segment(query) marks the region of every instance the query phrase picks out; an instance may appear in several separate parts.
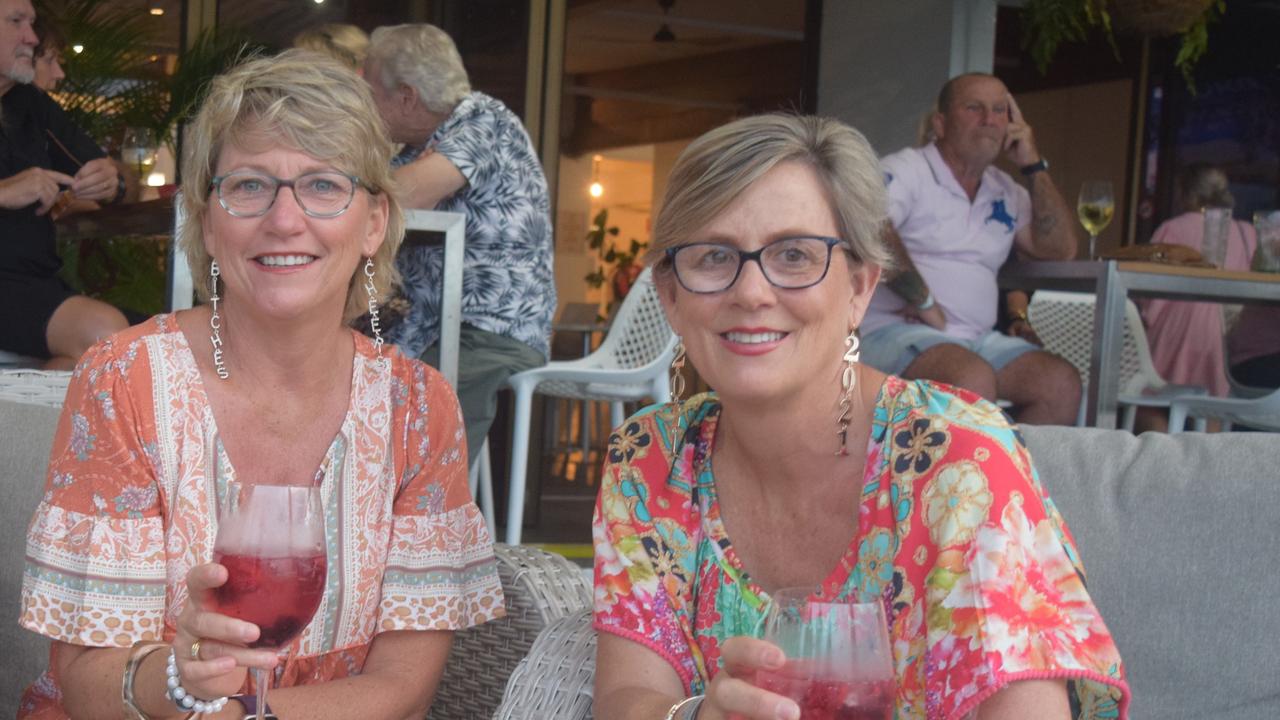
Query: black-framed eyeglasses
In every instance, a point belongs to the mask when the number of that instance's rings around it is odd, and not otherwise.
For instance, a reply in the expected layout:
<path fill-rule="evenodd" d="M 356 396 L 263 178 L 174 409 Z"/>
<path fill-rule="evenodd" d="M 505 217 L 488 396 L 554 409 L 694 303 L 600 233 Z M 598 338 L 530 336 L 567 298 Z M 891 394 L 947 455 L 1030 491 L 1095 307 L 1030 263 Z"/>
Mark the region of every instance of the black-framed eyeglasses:
<path fill-rule="evenodd" d="M 690 292 L 700 294 L 712 294 L 726 291 L 735 284 L 746 261 L 756 261 L 768 283 L 780 289 L 802 289 L 815 285 L 823 280 L 829 269 L 832 249 L 842 242 L 834 237 L 786 237 L 774 241 L 754 251 L 746 252 L 730 245 L 715 243 L 692 243 L 666 249 L 665 255 L 670 262 L 680 285 Z"/>
<path fill-rule="evenodd" d="M 306 173 L 291 179 L 283 179 L 255 171 L 238 170 L 211 179 L 210 191 L 216 191 L 221 205 L 230 214 L 237 217 L 258 217 L 267 213 L 273 205 L 281 187 L 288 187 L 293 193 L 296 201 L 306 215 L 317 218 L 332 218 L 343 214 L 352 203 L 356 189 L 362 185 L 357 176 L 335 171 L 322 171 Z"/>

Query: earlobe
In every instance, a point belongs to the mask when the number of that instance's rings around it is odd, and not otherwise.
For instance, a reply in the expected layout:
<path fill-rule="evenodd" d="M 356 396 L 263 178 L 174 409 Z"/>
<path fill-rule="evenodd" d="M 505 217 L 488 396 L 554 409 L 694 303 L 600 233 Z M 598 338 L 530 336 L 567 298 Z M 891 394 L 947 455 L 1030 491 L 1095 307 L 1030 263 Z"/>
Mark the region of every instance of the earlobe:
<path fill-rule="evenodd" d="M 384 193 L 371 196 L 370 216 L 366 234 L 362 246 L 363 256 L 372 257 L 377 251 L 385 240 L 386 231 L 389 215 L 389 203 Z"/>

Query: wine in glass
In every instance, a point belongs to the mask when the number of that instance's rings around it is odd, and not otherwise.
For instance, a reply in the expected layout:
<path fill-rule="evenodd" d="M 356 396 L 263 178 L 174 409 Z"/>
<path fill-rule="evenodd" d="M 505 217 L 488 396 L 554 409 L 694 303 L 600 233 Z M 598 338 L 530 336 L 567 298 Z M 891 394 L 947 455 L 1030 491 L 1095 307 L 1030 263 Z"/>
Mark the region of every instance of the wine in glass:
<path fill-rule="evenodd" d="M 776 591 L 765 624 L 764 639 L 780 647 L 788 659 L 781 669 L 757 672 L 755 684 L 768 691 L 791 698 L 800 706 L 800 720 L 892 720 L 895 710 L 896 687 L 886 620 L 881 602 L 862 603 L 812 600 L 809 588 L 785 588 Z"/>
<path fill-rule="evenodd" d="M 258 625 L 260 636 L 249 647 L 282 650 L 298 635 L 314 616 L 323 595 L 327 568 L 324 540 L 324 522 L 319 486 L 260 485 L 231 482 L 227 484 L 215 545 L 214 560 L 227 568 L 228 580 L 212 592 L 216 612 Z M 253 668 L 259 719 L 264 717 L 269 680 L 265 670 Z"/>
<path fill-rule="evenodd" d="M 140 183 L 145 184 L 155 166 L 158 149 L 158 144 L 154 131 L 148 128 L 136 127 L 130 127 L 125 130 L 121 148 L 123 161 L 137 171 Z"/>
<path fill-rule="evenodd" d="M 1109 225 L 1114 213 L 1114 197 L 1110 181 L 1102 180 L 1090 180 L 1083 183 L 1078 199 L 1077 210 L 1079 220 L 1090 235 L 1089 246 L 1089 259 L 1098 259 L 1096 244 L 1098 234 Z"/>

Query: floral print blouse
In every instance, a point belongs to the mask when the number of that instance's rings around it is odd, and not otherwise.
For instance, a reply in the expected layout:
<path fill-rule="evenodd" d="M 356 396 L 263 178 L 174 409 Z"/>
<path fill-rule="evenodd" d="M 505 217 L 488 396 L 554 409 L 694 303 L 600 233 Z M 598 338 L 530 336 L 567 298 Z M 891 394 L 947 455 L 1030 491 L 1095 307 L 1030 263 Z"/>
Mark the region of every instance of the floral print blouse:
<path fill-rule="evenodd" d="M 863 478 L 849 478 L 862 486 L 857 532 L 843 559 L 814 593 L 820 598 L 881 597 L 889 620 L 897 680 L 896 718 L 963 719 L 984 700 L 1014 680 L 1066 679 L 1075 718 L 1126 718 L 1129 693 L 1117 648 L 1088 594 L 1072 537 L 1041 485 L 1018 432 L 999 409 L 965 390 L 889 377 L 878 396 Z M 716 495 L 717 481 L 711 465 L 720 405 L 713 393 L 675 404 L 652 406 L 628 420 L 611 438 L 593 528 L 595 548 L 595 628 L 641 643 L 671 663 L 691 695 L 702 692 L 719 669 L 720 646 L 728 637 L 757 634 L 771 601 L 743 567 L 722 522 Z"/>
<path fill-rule="evenodd" d="M 226 453 L 192 352 L 172 316 L 164 315 L 111 337 L 88 351 L 73 375 L 53 446 L 45 495 L 29 526 L 20 622 L 25 628 L 66 643 L 97 647 L 128 647 L 137 641 L 170 638 L 186 599 L 185 577 L 192 566 L 211 561 L 217 529 L 217 499 L 237 476 Z M 324 503 L 328 565 L 327 586 L 314 619 L 288 649 L 288 658 L 276 671 L 277 686 L 316 683 L 359 673 L 375 634 L 389 630 L 454 630 L 502 616 L 502 596 L 490 537 L 469 492 L 461 417 L 453 391 L 436 371 L 388 347 L 386 368 L 378 359 L 371 340 L 352 331 L 356 350 L 347 414 L 317 473 Z M 50 669 L 28 689 L 17 715 L 21 718 L 64 718 L 53 646 Z"/>

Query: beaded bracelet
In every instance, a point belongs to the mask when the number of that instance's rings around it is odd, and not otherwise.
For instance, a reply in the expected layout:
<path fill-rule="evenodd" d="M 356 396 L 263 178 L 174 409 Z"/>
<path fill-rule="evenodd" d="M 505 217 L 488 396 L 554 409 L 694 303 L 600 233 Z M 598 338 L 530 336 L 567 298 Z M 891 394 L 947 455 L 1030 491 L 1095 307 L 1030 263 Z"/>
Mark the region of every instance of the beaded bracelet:
<path fill-rule="evenodd" d="M 197 699 L 186 691 L 181 685 L 176 660 L 176 653 L 171 647 L 166 667 L 166 696 L 176 704 L 183 711 L 193 711 L 197 714 L 212 713 L 217 713 L 225 706 L 230 698 L 224 697 L 207 701 Z"/>

